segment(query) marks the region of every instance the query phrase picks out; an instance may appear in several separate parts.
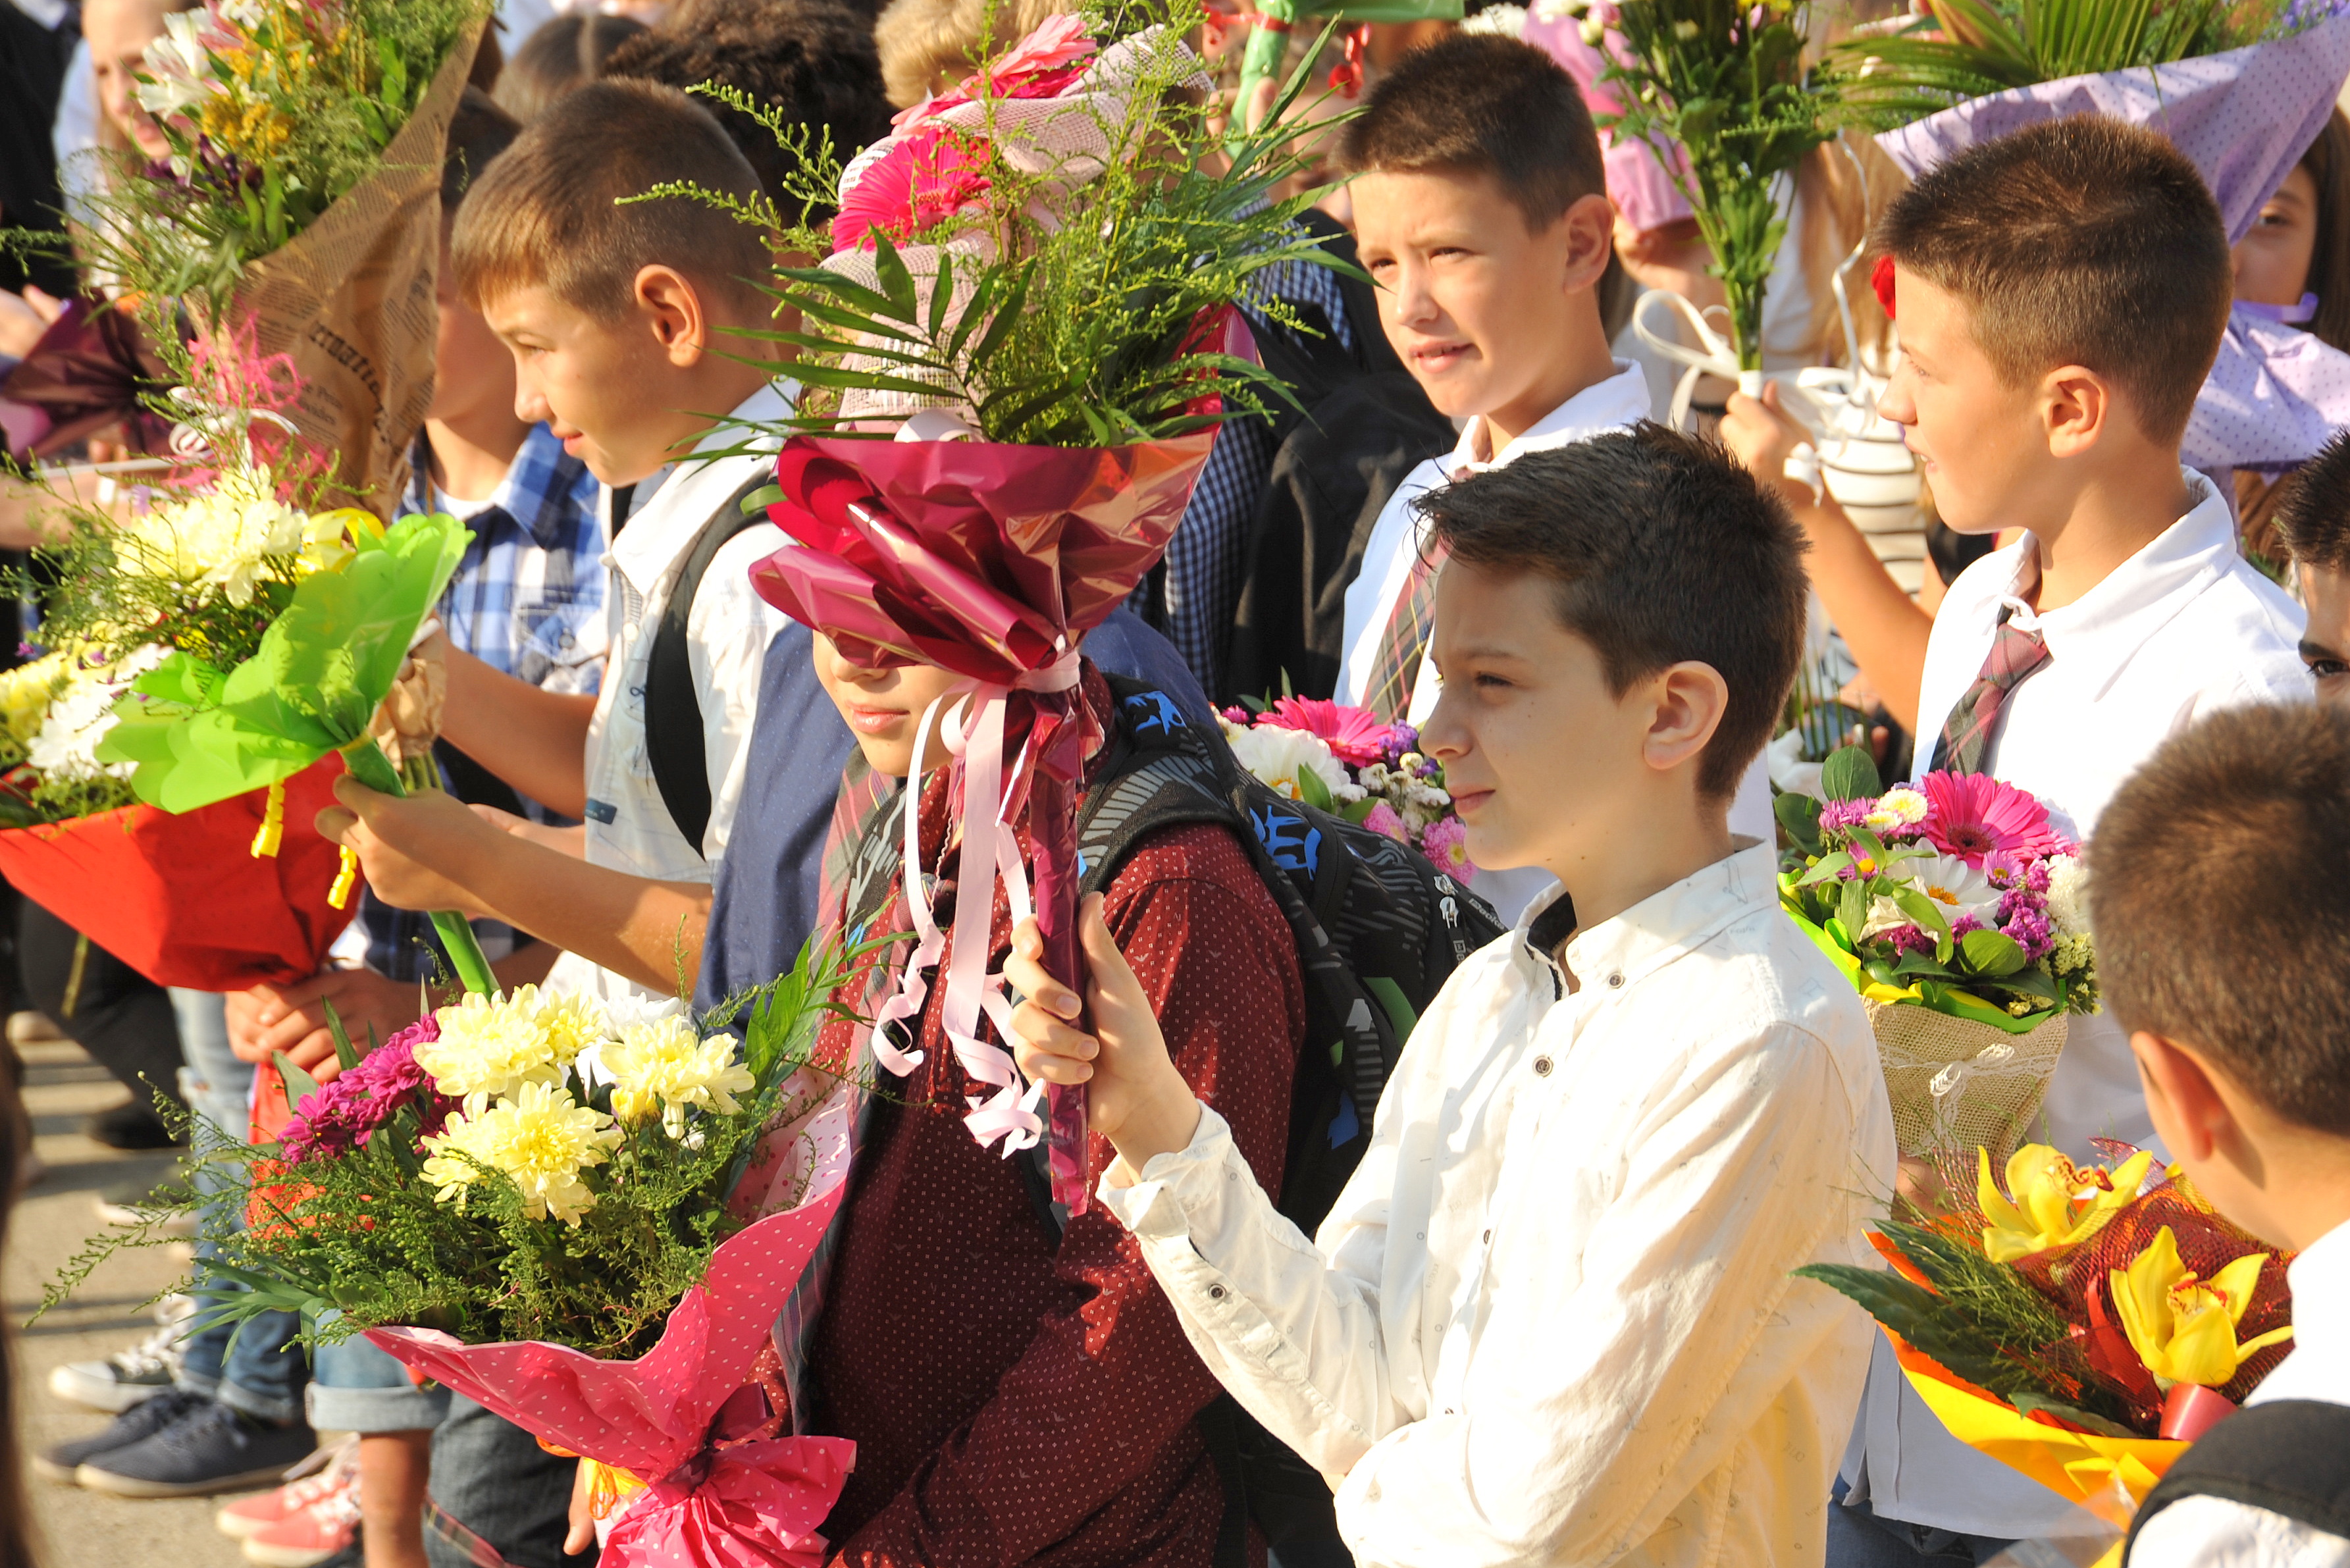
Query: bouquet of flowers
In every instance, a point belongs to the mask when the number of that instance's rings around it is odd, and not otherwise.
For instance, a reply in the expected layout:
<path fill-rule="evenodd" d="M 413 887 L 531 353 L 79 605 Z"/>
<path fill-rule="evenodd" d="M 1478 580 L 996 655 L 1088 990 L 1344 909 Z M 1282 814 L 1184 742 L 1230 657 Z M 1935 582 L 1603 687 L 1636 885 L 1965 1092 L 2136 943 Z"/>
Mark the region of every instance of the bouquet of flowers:
<path fill-rule="evenodd" d="M 839 955 L 805 950 L 793 971 L 750 999 L 736 1038 L 672 1003 L 623 1008 L 525 986 L 497 995 L 471 994 L 363 1052 L 335 1025 L 341 1072 L 323 1088 L 279 1056 L 290 1114 L 275 1143 L 236 1145 L 200 1128 L 204 1158 L 243 1162 L 254 1188 L 243 1229 L 213 1221 L 206 1323 L 238 1323 L 271 1310 L 296 1313 L 313 1341 L 362 1333 L 397 1358 L 608 1470 L 612 1490 L 637 1495 L 612 1531 L 606 1563 L 819 1563 L 823 1542 L 815 1533 L 854 1457 L 846 1441 L 778 1436 L 777 1410 L 743 1398 L 769 1330 L 838 1202 L 848 1153 L 845 1104 L 808 1057 L 843 968 Z M 123 1239 L 99 1242 L 51 1287 L 57 1300 Z"/>
<path fill-rule="evenodd" d="M 1326 701 L 1284 696 L 1251 712 L 1247 708 L 1229 708 L 1221 714 L 1223 735 L 1240 763 L 1255 777 L 1294 799 L 1363 826 L 1417 849 L 1432 864 L 1465 886 L 1473 882 L 1477 869 L 1465 855 L 1465 828 L 1452 807 L 1440 764 L 1418 751 L 1418 732 L 1409 724 L 1384 725 L 1369 710 Z"/>
<path fill-rule="evenodd" d="M 407 441 L 431 399 L 442 144 L 488 15 L 486 0 L 212 0 L 202 8 L 166 16 L 166 34 L 149 47 L 134 90 L 170 143 L 169 156 L 151 163 L 125 152 L 90 196 L 93 218 L 74 235 L 81 256 L 120 282 L 170 368 L 185 366 L 177 317 L 184 309 L 201 339 L 238 327 L 256 331 L 264 352 L 290 356 L 303 388 L 291 417 L 318 451 L 334 454 L 338 483 L 387 516 L 404 482 Z"/>
<path fill-rule="evenodd" d="M 2292 1306 L 2282 1258 L 2217 1214 L 2180 1171 L 2156 1169 L 2152 1152 L 2103 1145 L 2112 1165 L 2082 1168 L 2051 1147 L 2026 1145 L 2005 1162 L 2002 1189 L 1990 1152 L 1977 1148 L 1972 1181 L 1956 1180 L 1932 1213 L 1881 1223 L 1872 1240 L 1893 1271 L 1817 1264 L 1796 1271 L 1852 1297 L 1888 1330 L 1910 1382 L 1955 1436 L 2067 1497 L 2104 1511 L 2116 1529 L 2181 1450 L 2238 1404 L 2287 1353 Z"/>
<path fill-rule="evenodd" d="M 1861 992 L 1877 1031 L 1902 1154 L 1921 1157 L 1983 1145 L 2005 1158 L 2036 1111 L 2064 1043 L 2068 1014 L 2097 1008 L 2093 943 L 2085 919 L 2085 881 L 2076 846 L 2054 828 L 2043 802 L 1985 775 L 1932 773 L 1914 784 L 1884 789 L 1866 752 L 1846 746 L 1822 764 L 1822 799 L 1782 794 L 1776 810 L 1794 848 L 1781 878 L 1783 908 Z"/>
<path fill-rule="evenodd" d="M 1125 597 L 1166 546 L 1223 418 L 1262 413 L 1279 386 L 1254 361 L 1235 306 L 1268 265 L 1328 260 L 1294 220 L 1306 198 L 1272 201 L 1273 188 L 1297 167 L 1277 130 L 1243 136 L 1220 158 L 1200 63 L 1181 40 L 1202 16 L 1196 0 L 1149 0 L 1111 24 L 1055 16 L 857 158 L 833 190 L 802 163 L 805 202 L 838 210 L 830 234 L 796 230 L 775 248 L 833 253 L 822 267 L 783 270 L 771 291 L 804 325 L 769 335 L 801 352 L 794 373 L 812 390 L 786 431 L 768 514 L 798 542 L 754 569 L 761 595 L 867 664 L 937 663 L 967 678 L 969 691 L 934 714 L 964 757 L 955 808 L 964 865 L 1002 877 L 1024 913 L 1027 879 L 1005 836 L 1024 806 L 1033 841 L 1036 913 L 1054 971 L 1082 982 L 1076 938 L 1075 794 L 1089 740 L 1076 688 L 1079 639 Z M 981 1035 L 984 980 L 949 975 L 945 1015 L 962 1065 L 983 1087 L 969 1122 L 976 1137 L 1024 1148 L 1047 1131 L 1007 1051 Z M 1089 1200 L 1083 1093 L 1056 1089 L 1049 1099 L 1054 1199 L 1081 1212 Z M 942 940 L 916 897 L 917 946 L 892 1005 L 918 1005 Z M 959 901 L 958 948 L 983 941 L 991 898 L 967 882 Z M 1304 83 L 1293 74 L 1273 120 Z"/>

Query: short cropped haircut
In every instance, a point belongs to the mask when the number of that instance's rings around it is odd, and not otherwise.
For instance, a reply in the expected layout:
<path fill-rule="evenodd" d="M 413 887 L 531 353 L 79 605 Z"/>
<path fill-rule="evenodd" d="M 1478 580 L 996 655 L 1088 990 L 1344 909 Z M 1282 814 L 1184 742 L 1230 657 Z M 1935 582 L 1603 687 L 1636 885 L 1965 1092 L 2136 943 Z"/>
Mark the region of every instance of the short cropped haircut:
<path fill-rule="evenodd" d="M 2350 1137 L 2350 715 L 2323 704 L 2224 709 L 2170 739 L 2116 792 L 2100 817 L 2086 851 L 2091 924 L 2105 1002 L 2127 1030 L 2155 1033 L 2202 1053 L 2274 1115 L 2334 1137 Z"/>
<path fill-rule="evenodd" d="M 1796 672 L 1805 629 L 1807 596 L 1802 537 L 1783 502 L 1715 443 L 1647 421 L 1634 428 L 1540 452 L 1424 494 L 1415 502 L 1447 556 L 1492 571 L 1541 574 L 1557 583 L 1556 609 L 1563 625 L 1594 647 L 1615 694 L 1679 661 L 1702 661 L 1721 675 L 1728 688 L 1727 709 L 1700 761 L 1698 788 L 1709 799 L 1728 799 L 1773 732 Z"/>
<path fill-rule="evenodd" d="M 463 299 L 476 309 L 521 287 L 545 286 L 566 303 L 604 321 L 618 320 L 629 307 L 637 274 L 647 265 L 669 265 L 704 288 L 730 293 L 745 304 L 754 297 L 750 282 L 773 269 L 761 231 L 702 202 L 681 197 L 629 202 L 661 183 L 677 181 L 751 202 L 760 191 L 755 174 L 712 116 L 673 87 L 616 78 L 588 84 L 550 106 L 483 174 L 463 202 L 451 252 Z"/>
<path fill-rule="evenodd" d="M 1463 33 L 1446 37 L 1407 54 L 1369 91 L 1362 113 L 1345 126 L 1339 158 L 1348 172 L 1484 174 L 1495 181 L 1536 234 L 1549 229 L 1576 200 L 1607 190 L 1602 155 L 1590 113 L 1573 78 L 1546 52 L 1508 36 Z"/>
<path fill-rule="evenodd" d="M 2297 564 L 2339 571 L 2350 569 L 2350 431 L 2336 431 L 2313 459 L 2282 481 L 2286 490 L 2276 516 L 2277 530 L 2288 553 Z"/>
<path fill-rule="evenodd" d="M 880 67 L 868 20 L 837 0 L 697 0 L 690 27 L 676 20 L 632 37 L 613 51 L 604 67 L 606 77 L 641 78 L 689 89 L 704 83 L 731 88 L 817 137 L 828 132 L 835 155 L 841 163 L 890 130 L 891 108 L 883 91 Z M 788 199 L 785 184 L 795 162 L 774 133 L 747 114 L 698 93 L 695 100 L 711 111 L 744 156 L 787 222 L 816 222 L 828 215 L 798 210 Z"/>
<path fill-rule="evenodd" d="M 2221 340 L 2233 296 L 2230 254 L 2218 206 L 2195 167 L 2158 133 L 2106 118 L 2082 116 L 2046 122 L 1971 148 L 1929 171 L 1889 204 L 1878 228 L 1875 247 L 1903 269 L 1959 297 L 1971 311 L 1971 336 L 2007 386 L 2022 387 L 2058 366 L 2077 364 L 2107 379 L 2123 393 L 2146 437 L 2162 443 L 2178 439 Z"/>
<path fill-rule="evenodd" d="M 443 217 L 452 219 L 467 190 L 493 160 L 504 151 L 521 134 L 520 123 L 482 89 L 469 85 L 463 92 L 447 132 L 441 192 Z"/>

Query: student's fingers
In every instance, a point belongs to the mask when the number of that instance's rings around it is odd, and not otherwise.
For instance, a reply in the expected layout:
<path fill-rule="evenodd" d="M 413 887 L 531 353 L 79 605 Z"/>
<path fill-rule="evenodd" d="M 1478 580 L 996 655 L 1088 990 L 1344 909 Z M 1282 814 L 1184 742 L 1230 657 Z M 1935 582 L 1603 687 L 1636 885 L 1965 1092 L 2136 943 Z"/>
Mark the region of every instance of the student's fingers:
<path fill-rule="evenodd" d="M 1099 1049 L 1094 1039 L 1058 1022 L 1026 1002 L 1014 1012 L 1013 1044 L 1014 1059 L 1023 1073 L 1032 1081 L 1039 1080 L 1060 1085 L 1076 1085 L 1090 1082 L 1095 1071 L 1092 1060 Z"/>
<path fill-rule="evenodd" d="M 583 1554 L 595 1545 L 595 1532 L 588 1483 L 587 1461 L 582 1460 L 575 1471 L 575 1482 L 568 1508 L 568 1529 L 565 1542 L 566 1554 L 572 1555 Z"/>
<path fill-rule="evenodd" d="M 1103 896 L 1097 893 L 1086 899 L 1079 915 L 1079 936 L 1089 970 L 1088 998 L 1095 1009 L 1097 1024 L 1124 1039 L 1124 1026 L 1144 1019 L 1156 1023 L 1149 998 L 1106 925 Z"/>
<path fill-rule="evenodd" d="M 1012 989 L 1047 1013 L 1064 1019 L 1078 1017 L 1082 1010 L 1078 996 L 1047 971 L 1042 961 L 1043 941 L 1034 917 L 1023 921 L 1014 933 L 1011 955 L 1005 963 L 1004 975 Z"/>
<path fill-rule="evenodd" d="M 64 310 L 64 301 L 28 283 L 21 291 L 21 296 L 47 324 L 54 324 Z"/>
<path fill-rule="evenodd" d="M 333 788 L 338 801 L 359 817 L 367 818 L 384 803 L 393 798 L 365 785 L 350 774 L 345 773 L 335 779 Z"/>
<path fill-rule="evenodd" d="M 340 807 L 327 807 L 317 813 L 314 820 L 315 829 L 321 836 L 333 843 L 343 844 L 348 842 L 346 837 L 360 822 L 355 812 Z"/>

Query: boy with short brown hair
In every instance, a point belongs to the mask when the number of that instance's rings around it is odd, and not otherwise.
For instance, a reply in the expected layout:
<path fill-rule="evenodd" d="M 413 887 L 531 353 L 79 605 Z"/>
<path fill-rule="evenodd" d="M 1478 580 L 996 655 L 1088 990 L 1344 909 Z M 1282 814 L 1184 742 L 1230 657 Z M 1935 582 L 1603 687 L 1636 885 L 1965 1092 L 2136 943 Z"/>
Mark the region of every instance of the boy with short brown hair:
<path fill-rule="evenodd" d="M 392 801 L 346 779 L 320 829 L 358 849 L 377 893 L 401 908 L 461 908 L 490 914 L 566 949 L 548 983 L 614 995 L 671 997 L 697 969 L 712 868 L 731 833 L 765 652 L 788 624 L 750 590 L 748 566 L 784 545 L 780 529 L 742 514 L 738 501 L 766 480 L 771 460 L 758 452 L 720 456 L 743 441 L 738 425 L 780 420 L 789 405 L 743 329 L 766 326 L 768 305 L 753 282 L 773 267 L 759 233 L 702 202 L 678 198 L 630 200 L 671 182 L 754 199 L 756 176 L 712 118 L 676 88 L 609 79 L 580 88 L 537 119 L 466 195 L 452 248 L 462 290 L 515 354 L 519 415 L 546 422 L 608 488 L 610 665 L 596 697 L 546 693 L 450 650 L 446 738 L 525 795 L 585 820 L 584 844 L 511 820 L 500 826 L 436 793 Z M 838 722 L 812 706 L 809 722 Z"/>
<path fill-rule="evenodd" d="M 2220 343 L 2230 300 L 2230 259 L 2217 206 L 2192 165 L 2157 133 L 2098 118 L 2049 122 L 1971 149 L 1924 175 L 1887 210 L 1877 244 L 1890 257 L 1903 355 L 1879 408 L 1905 429 L 1945 523 L 1964 535 L 2022 527 L 2027 537 L 1977 562 L 1953 583 L 1931 629 L 1920 687 L 1919 768 L 1988 774 L 2048 800 L 2061 828 L 2085 838 L 2121 781 L 2167 736 L 2217 707 L 2304 697 L 2298 607 L 2241 558 L 2229 499 L 2177 460 L 2188 412 Z M 2056 1530 L 2064 1500 L 1952 1439 L 1907 1385 L 1881 1344 L 1861 1422 L 1843 1469 L 1828 1560 L 1833 1568 L 1931 1558 Z M 2045 1099 L 2041 1139 L 2084 1161 L 2099 1136 L 2147 1145 L 2156 1136 L 2124 1035 L 2108 1015 L 2077 1016 Z M 1777 474 L 1784 450 L 1744 452 L 1758 473 Z"/>
<path fill-rule="evenodd" d="M 2337 432 L 2310 462 L 2285 479 L 2276 519 L 2279 535 L 2293 566 L 2298 595 L 2307 612 L 2307 624 L 2299 646 L 2320 701 L 2350 705 L 2350 432 Z"/>

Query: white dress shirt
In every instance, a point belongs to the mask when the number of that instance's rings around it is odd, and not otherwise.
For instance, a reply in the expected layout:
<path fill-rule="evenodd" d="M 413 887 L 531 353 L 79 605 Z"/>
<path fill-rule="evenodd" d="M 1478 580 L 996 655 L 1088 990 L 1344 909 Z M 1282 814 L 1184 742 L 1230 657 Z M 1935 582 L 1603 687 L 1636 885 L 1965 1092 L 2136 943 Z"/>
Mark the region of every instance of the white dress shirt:
<path fill-rule="evenodd" d="M 1459 969 L 1419 1022 L 1382 1098 L 1365 1159 L 1312 1242 L 1273 1208 L 1211 1109 L 1186 1149 L 1151 1159 L 1132 1189 L 1102 1188 L 1104 1203 L 1132 1231 L 1203 1360 L 1245 1407 L 1332 1480 L 1342 1534 L 1362 1568 L 1590 1563 L 1817 1567 L 1833 1463 L 1861 1389 L 1872 1325 L 1850 1302 L 1789 1272 L 1810 1262 L 1873 1262 L 1862 1226 L 1889 1184 L 1895 1141 L 1872 1035 L 1852 988 L 1779 912 L 1772 850 L 1743 848 L 1566 942 L 1564 976 L 1546 951 L 1564 933 L 1538 909 Z"/>
<path fill-rule="evenodd" d="M 2171 1504 L 2145 1523 L 2131 1551 L 2130 1568 L 2350 1568 L 2350 1540 L 2260 1507 L 2199 1494 Z M 2295 1327 L 2294 1350 L 2247 1397 L 2247 1405 L 2289 1399 L 2350 1405 L 2350 1224 L 2329 1232 L 2302 1253 L 2288 1269 Z"/>
<path fill-rule="evenodd" d="M 2160 743 L 2207 712 L 2247 702 L 2310 700 L 2312 687 L 2297 651 L 2303 611 L 2241 557 L 2229 504 L 2202 476 L 2181 470 L 2195 502 L 2188 514 L 2075 602 L 2038 613 L 2025 600 L 2038 580 L 2037 545 L 2028 538 L 1976 562 L 1950 587 L 1934 624 L 1920 685 L 1919 772 L 1953 707 L 1977 677 L 1995 639 L 2002 611 L 2044 639 L 2051 660 L 2008 695 L 1990 756 L 1991 775 L 2045 799 L 2059 827 L 2085 840 L 2114 792 Z M 2060 1526 L 2069 1505 L 2056 1494 L 1949 1436 L 1881 1345 L 1872 1367 L 1869 1395 L 1843 1471 L 1852 1501 L 1868 1500 L 1880 1516 L 2001 1540 L 2047 1534 Z M 2074 1016 L 2035 1135 L 2080 1160 L 2102 1160 L 2090 1140 L 2100 1136 L 2158 1148 L 2126 1039 L 2109 1013 Z"/>
<path fill-rule="evenodd" d="M 738 489 L 773 462 L 771 456 L 751 454 L 678 462 L 636 488 L 634 510 L 618 527 L 608 554 L 609 657 L 586 744 L 588 862 L 650 879 L 710 883 L 728 838 L 741 795 L 764 654 L 786 618 L 752 590 L 749 568 L 788 543 L 782 530 L 764 521 L 738 533 L 712 559 L 687 617 L 687 653 L 700 706 L 712 809 L 701 845 L 690 844 L 671 816 L 653 774 L 645 730 L 645 693 L 654 635 L 671 589 L 702 526 Z M 565 953 L 549 975 L 549 987 L 618 998 L 667 999 L 669 988 L 646 989 L 576 954 Z M 779 420 L 791 411 L 786 393 L 771 384 L 744 400 L 730 417 L 743 421 Z M 743 444 L 742 431 L 721 423 L 693 449 L 698 455 Z"/>

